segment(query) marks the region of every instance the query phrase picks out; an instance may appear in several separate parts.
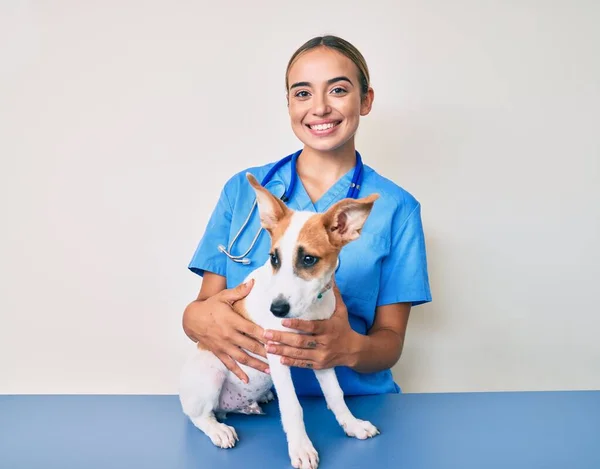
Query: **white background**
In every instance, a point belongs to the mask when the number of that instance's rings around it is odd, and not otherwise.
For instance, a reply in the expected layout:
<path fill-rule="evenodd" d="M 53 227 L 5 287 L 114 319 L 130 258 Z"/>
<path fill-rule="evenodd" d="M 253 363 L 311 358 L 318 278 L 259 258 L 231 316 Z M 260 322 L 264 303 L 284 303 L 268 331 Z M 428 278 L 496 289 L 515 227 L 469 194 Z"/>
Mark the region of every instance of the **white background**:
<path fill-rule="evenodd" d="M 405 392 L 580 389 L 600 388 L 600 310 L 597 290 L 600 277 L 600 28 L 600 3 L 592 1 L 459 1 L 281 2 L 85 1 L 32 2 L 3 0 L 0 4 L 0 393 L 175 393 L 180 366 L 191 344 L 181 330 L 181 312 L 199 291 L 199 278 L 186 269 L 224 181 L 237 170 L 279 159 L 301 147 L 290 129 L 285 102 L 284 75 L 287 59 L 307 38 L 324 33 L 338 34 L 354 43 L 367 58 L 376 95 L 373 113 L 362 121 L 357 140 L 364 161 L 414 194 L 422 202 L 434 302 L 412 311 L 404 354 L 393 372 Z"/>

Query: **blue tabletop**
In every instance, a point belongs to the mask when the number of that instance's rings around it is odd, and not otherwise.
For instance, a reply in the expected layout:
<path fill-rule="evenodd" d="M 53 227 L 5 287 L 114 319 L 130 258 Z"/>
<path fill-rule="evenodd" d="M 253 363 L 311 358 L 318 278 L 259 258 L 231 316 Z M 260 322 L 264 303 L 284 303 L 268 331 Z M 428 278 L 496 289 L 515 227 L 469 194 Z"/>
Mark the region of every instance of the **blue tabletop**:
<path fill-rule="evenodd" d="M 600 469 L 600 392 L 575 392 L 532 392 L 432 394 L 405 394 L 347 398 L 348 405 L 357 417 L 372 421 L 382 431 L 378 437 L 363 441 L 346 437 L 320 398 L 302 399 L 307 430 L 320 456 L 320 468 L 492 469 L 527 468 Z M 89 469 L 116 469 L 291 468 L 276 402 L 264 406 L 265 416 L 231 415 L 226 421 L 237 429 L 240 440 L 234 449 L 218 449 L 182 415 L 177 396 L 0 396 L 0 468 Z"/>

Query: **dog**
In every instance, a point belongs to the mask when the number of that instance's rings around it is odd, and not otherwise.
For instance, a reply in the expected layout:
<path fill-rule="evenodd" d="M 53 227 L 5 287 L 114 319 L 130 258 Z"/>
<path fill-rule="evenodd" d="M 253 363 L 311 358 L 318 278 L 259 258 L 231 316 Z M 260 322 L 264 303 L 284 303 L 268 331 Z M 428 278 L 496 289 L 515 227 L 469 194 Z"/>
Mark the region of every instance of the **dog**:
<path fill-rule="evenodd" d="M 379 195 L 375 194 L 359 199 L 343 199 L 323 213 L 292 210 L 262 186 L 250 172 L 245 175 L 255 192 L 262 227 L 269 233 L 271 240 L 270 255 L 266 262 L 248 275 L 244 282 L 253 280 L 254 284 L 249 294 L 232 305 L 235 311 L 266 329 L 291 331 L 280 323 L 283 318 L 299 318 L 305 320 L 321 320 L 330 318 L 335 308 L 335 296 L 332 288 L 339 253 L 345 245 L 357 239 Z M 270 375 L 244 365 L 240 365 L 250 379 L 247 385 L 227 369 L 215 355 L 198 345 L 193 354 L 185 364 L 181 373 L 179 397 L 183 411 L 193 424 L 210 438 L 214 445 L 223 448 L 232 448 L 239 439 L 234 428 L 216 420 L 229 412 L 252 414 L 263 414 L 259 404 L 267 402 L 274 398 L 271 389 L 274 385 L 277 394 L 282 424 L 287 440 L 291 465 L 298 469 L 317 469 L 319 456 L 306 432 L 302 409 L 295 391 L 289 367 L 281 364 L 279 356 L 267 354 L 267 358 L 248 352 L 259 359 L 268 362 Z M 328 407 L 348 436 L 364 439 L 379 434 L 379 430 L 368 421 L 356 419 L 347 406 L 334 369 L 314 370 Z"/>

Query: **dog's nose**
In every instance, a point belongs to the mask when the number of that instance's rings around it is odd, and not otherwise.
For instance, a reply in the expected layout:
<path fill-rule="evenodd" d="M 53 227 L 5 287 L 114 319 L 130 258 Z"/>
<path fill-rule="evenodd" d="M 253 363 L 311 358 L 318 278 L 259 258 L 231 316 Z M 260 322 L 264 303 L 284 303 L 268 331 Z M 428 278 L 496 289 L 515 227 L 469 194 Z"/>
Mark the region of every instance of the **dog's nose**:
<path fill-rule="evenodd" d="M 289 313 L 290 309 L 290 304 L 284 299 L 279 298 L 274 300 L 271 304 L 270 309 L 274 316 L 279 317 L 285 317 Z"/>

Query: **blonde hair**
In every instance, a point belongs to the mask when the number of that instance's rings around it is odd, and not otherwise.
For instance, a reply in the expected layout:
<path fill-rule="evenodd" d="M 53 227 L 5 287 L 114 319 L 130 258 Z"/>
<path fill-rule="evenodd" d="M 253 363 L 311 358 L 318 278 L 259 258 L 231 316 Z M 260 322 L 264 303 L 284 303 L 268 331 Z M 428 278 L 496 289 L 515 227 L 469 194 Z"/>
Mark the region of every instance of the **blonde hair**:
<path fill-rule="evenodd" d="M 309 40 L 297 49 L 290 59 L 288 63 L 285 77 L 286 91 L 289 90 L 289 85 L 288 76 L 291 67 L 301 54 L 318 47 L 326 47 L 338 51 L 347 57 L 355 64 L 358 69 L 361 95 L 364 99 L 368 91 L 370 84 L 370 77 L 368 68 L 365 59 L 358 49 L 349 42 L 339 37 L 330 35 L 315 37 Z"/>

